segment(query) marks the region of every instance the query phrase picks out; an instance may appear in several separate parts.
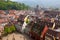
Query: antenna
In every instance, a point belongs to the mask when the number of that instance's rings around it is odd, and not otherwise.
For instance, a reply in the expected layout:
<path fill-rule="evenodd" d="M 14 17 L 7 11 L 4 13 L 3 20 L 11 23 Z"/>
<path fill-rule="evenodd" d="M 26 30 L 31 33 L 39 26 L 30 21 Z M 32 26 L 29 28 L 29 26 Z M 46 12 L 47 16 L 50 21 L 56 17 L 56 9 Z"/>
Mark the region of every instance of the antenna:
<path fill-rule="evenodd" d="M 8 40 L 9 35 L 7 35 L 7 40 Z"/>
<path fill-rule="evenodd" d="M 0 40 L 2 40 L 2 37 L 0 35 Z"/>
<path fill-rule="evenodd" d="M 15 39 L 13 34 L 13 39 L 11 40 L 15 40 Z"/>

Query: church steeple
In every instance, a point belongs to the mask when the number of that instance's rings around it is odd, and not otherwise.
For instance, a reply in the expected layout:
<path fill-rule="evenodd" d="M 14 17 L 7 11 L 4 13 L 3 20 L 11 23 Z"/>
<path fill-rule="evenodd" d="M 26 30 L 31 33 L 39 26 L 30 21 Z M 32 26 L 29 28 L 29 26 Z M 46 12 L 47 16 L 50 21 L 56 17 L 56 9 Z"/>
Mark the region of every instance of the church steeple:
<path fill-rule="evenodd" d="M 35 14 L 38 15 L 39 15 L 39 5 L 37 5 L 35 9 Z"/>

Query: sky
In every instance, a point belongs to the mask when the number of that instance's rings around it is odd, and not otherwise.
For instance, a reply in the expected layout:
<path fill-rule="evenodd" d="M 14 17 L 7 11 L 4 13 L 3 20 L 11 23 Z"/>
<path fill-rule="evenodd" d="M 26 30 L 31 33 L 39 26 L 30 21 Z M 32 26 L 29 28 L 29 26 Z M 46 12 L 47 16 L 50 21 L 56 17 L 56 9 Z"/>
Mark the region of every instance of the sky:
<path fill-rule="evenodd" d="M 42 7 L 48 7 L 46 8 L 51 7 L 53 7 L 60 8 L 60 0 L 10 0 L 13 1 L 24 3 L 27 5 L 32 6 L 34 6 L 38 5 Z"/>

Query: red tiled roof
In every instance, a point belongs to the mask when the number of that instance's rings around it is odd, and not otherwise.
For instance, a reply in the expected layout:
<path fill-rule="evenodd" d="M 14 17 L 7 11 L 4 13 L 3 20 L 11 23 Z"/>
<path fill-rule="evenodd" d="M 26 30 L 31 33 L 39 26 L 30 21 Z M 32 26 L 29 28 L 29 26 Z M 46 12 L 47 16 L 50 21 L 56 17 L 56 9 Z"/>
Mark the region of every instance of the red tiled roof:
<path fill-rule="evenodd" d="M 6 15 L 8 16 L 15 16 L 15 14 L 11 14 L 13 13 Z"/>
<path fill-rule="evenodd" d="M 0 14 L 5 14 L 5 11 L 1 10 L 0 9 Z"/>
<path fill-rule="evenodd" d="M 9 10 L 9 13 L 13 13 L 17 10 Z"/>
<path fill-rule="evenodd" d="M 4 27 L 2 26 L 0 26 L 0 31 L 1 33 L 4 29 Z"/>
<path fill-rule="evenodd" d="M 6 19 L 0 19 L 0 23 L 8 22 L 9 21 L 5 18 Z"/>

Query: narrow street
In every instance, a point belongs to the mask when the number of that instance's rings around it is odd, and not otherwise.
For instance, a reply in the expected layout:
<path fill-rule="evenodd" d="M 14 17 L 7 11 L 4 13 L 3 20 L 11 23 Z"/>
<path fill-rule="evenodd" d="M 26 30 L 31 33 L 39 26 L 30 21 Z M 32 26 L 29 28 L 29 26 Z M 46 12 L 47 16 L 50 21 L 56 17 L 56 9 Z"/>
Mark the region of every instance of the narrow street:
<path fill-rule="evenodd" d="M 26 35 L 18 33 L 14 33 L 10 34 L 7 36 L 5 36 L 1 39 L 4 40 L 33 40 L 31 38 Z"/>

